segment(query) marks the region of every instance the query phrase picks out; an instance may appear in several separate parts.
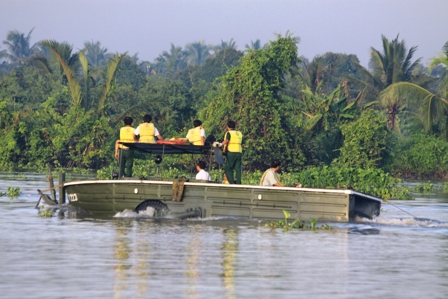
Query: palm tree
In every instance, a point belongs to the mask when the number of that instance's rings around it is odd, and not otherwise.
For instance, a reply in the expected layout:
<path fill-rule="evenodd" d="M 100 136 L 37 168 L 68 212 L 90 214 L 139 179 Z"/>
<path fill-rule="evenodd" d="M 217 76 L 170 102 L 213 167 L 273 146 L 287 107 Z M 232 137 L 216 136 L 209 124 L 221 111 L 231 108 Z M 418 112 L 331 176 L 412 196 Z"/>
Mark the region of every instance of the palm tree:
<path fill-rule="evenodd" d="M 171 75 L 185 68 L 186 66 L 186 57 L 187 53 L 181 49 L 183 48 L 181 47 L 176 47 L 172 42 L 171 45 L 170 50 L 169 52 L 165 51 L 162 54 L 163 60 L 163 64 L 164 62 L 166 68 L 166 72 L 170 74 Z"/>
<path fill-rule="evenodd" d="M 222 50 L 227 49 L 231 49 L 236 50 L 237 48 L 236 42 L 235 42 L 233 38 L 231 38 L 228 42 L 221 40 L 221 44 L 214 47 L 213 49 L 215 52 L 216 53 Z"/>
<path fill-rule="evenodd" d="M 90 65 L 93 67 L 103 66 L 107 64 L 107 48 L 101 47 L 101 44 L 98 40 L 95 44 L 92 40 L 92 42 L 85 42 L 84 45 L 84 53 Z"/>
<path fill-rule="evenodd" d="M 7 36 L 7 40 L 2 42 L 7 46 L 8 50 L 0 52 L 0 58 L 5 58 L 9 60 L 14 63 L 24 64 L 26 59 L 34 53 L 36 46 L 34 45 L 30 47 L 31 32 L 32 33 L 34 29 L 34 27 L 26 36 L 22 33 L 16 30 L 14 31 L 10 31 Z"/>
<path fill-rule="evenodd" d="M 435 68 L 440 65 L 444 67 L 444 73 L 440 76 L 440 80 L 441 84 L 440 85 L 441 93 L 443 97 L 448 97 L 448 42 L 446 42 L 442 48 L 443 52 L 443 53 L 439 54 L 439 56 L 431 60 L 430 67 L 430 71 L 431 71 Z"/>
<path fill-rule="evenodd" d="M 416 107 L 424 128 L 426 132 L 431 133 L 435 124 L 440 123 L 443 131 L 445 131 L 445 137 L 448 133 L 448 102 L 447 98 L 448 92 L 448 71 L 447 70 L 440 78 L 441 83 L 439 88 L 440 92 L 439 94 L 434 93 L 418 85 L 407 82 L 403 82 L 393 83 L 383 90 L 380 96 L 383 105 L 390 106 L 398 102 L 405 102 L 410 104 L 411 108 Z M 431 72 L 437 65 L 443 65 L 448 68 L 448 41 L 443 48 L 444 53 L 431 60 L 429 72 Z"/>
<path fill-rule="evenodd" d="M 54 40 L 45 40 L 40 43 L 49 49 L 54 56 L 59 62 L 61 72 L 64 74 L 70 88 L 72 99 L 72 104 L 78 107 L 81 103 L 81 92 L 79 84 L 76 77 L 76 70 L 74 67 L 79 60 L 79 53 L 72 54 L 73 48 L 74 47 L 65 42 L 61 43 Z"/>
<path fill-rule="evenodd" d="M 88 60 L 82 50 L 80 53 L 71 54 L 73 47 L 65 43 L 59 43 L 53 40 L 45 40 L 41 42 L 43 46 L 47 47 L 57 59 L 64 73 L 71 91 L 72 101 L 72 106 L 77 107 L 82 107 L 87 108 L 96 105 L 96 111 L 98 114 L 103 113 L 106 101 L 111 89 L 118 65 L 127 53 L 121 55 L 115 54 L 114 58 L 108 61 L 107 68 L 103 74 L 104 79 L 101 96 L 98 100 L 93 103 L 90 103 L 89 87 L 89 67 Z M 74 66 L 76 62 L 81 64 L 84 76 L 84 79 L 86 87 L 84 97 L 82 97 L 81 88 L 76 73 L 76 68 Z"/>
<path fill-rule="evenodd" d="M 210 56 L 210 50 L 213 48 L 209 45 L 206 45 L 204 41 L 198 41 L 200 42 L 195 42 L 187 45 L 186 47 L 187 51 L 187 61 L 192 65 L 198 65 L 200 66 L 204 64 L 207 57 Z"/>
<path fill-rule="evenodd" d="M 314 58 L 310 64 L 303 62 L 303 66 L 301 74 L 302 79 L 308 87 L 309 86 L 312 92 L 316 92 L 321 83 L 324 78 L 326 73 L 328 70 L 328 65 L 325 60 L 322 56 L 319 55 Z"/>
<path fill-rule="evenodd" d="M 370 64 L 373 68 L 373 76 L 381 82 L 385 88 L 391 84 L 394 83 L 403 81 L 408 82 L 412 79 L 412 72 L 420 62 L 421 58 L 419 58 L 413 62 L 411 62 L 413 56 L 418 46 L 411 47 L 408 52 L 404 40 L 398 41 L 398 35 L 394 40 L 390 41 L 382 34 L 383 53 L 372 47 L 371 50 L 371 57 Z"/>
<path fill-rule="evenodd" d="M 376 89 L 382 91 L 392 84 L 399 82 L 409 82 L 413 78 L 412 73 L 420 62 L 421 58 L 419 58 L 412 63 L 412 58 L 418 46 L 411 47 L 408 52 L 404 40 L 398 42 L 398 36 L 390 42 L 384 35 L 382 35 L 383 53 L 372 47 L 371 50 L 371 59 L 369 64 L 373 70 L 371 78 Z M 389 125 L 391 129 L 394 129 L 396 121 L 396 117 L 403 104 L 404 99 L 401 97 L 388 97 L 387 98 L 382 97 L 381 103 L 383 107 L 387 108 L 387 112 L 389 116 Z"/>
<path fill-rule="evenodd" d="M 256 39 L 255 42 L 253 41 L 252 40 L 250 45 L 246 44 L 245 47 L 246 49 L 257 50 L 263 48 L 262 46 L 261 48 L 261 44 L 260 39 Z"/>

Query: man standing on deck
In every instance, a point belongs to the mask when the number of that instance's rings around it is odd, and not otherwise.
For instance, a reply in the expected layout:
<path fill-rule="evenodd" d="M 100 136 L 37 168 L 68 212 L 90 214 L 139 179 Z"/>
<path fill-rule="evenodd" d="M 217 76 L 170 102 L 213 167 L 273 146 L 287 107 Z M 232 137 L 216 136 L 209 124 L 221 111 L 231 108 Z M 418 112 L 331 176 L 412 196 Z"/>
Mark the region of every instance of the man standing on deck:
<path fill-rule="evenodd" d="M 142 123 L 135 129 L 134 134 L 134 138 L 136 139 L 141 143 L 156 143 L 155 137 L 157 137 L 157 140 L 163 140 L 163 138 L 160 134 L 157 128 L 156 128 L 152 122 L 152 118 L 149 114 L 145 114 L 143 118 L 143 123 Z M 137 138 L 139 135 L 138 140 Z"/>
<path fill-rule="evenodd" d="M 227 131 L 225 135 L 224 140 L 220 145 L 224 146 L 223 152 L 226 153 L 225 169 L 225 173 L 230 184 L 234 184 L 234 170 L 235 174 L 236 184 L 241 184 L 242 153 L 243 136 L 240 131 L 235 130 L 236 126 L 234 121 L 229 120 L 227 124 Z"/>
<path fill-rule="evenodd" d="M 118 159 L 120 169 L 119 173 L 119 177 L 124 176 L 128 177 L 132 177 L 132 170 L 134 159 L 134 154 L 133 150 L 128 147 L 121 144 L 118 142 L 125 142 L 130 143 L 135 142 L 134 135 L 134 129 L 132 126 L 133 121 L 132 117 L 124 117 L 124 122 L 125 126 L 120 129 L 120 133 L 119 138 L 116 142 L 115 147 L 115 158 Z"/>

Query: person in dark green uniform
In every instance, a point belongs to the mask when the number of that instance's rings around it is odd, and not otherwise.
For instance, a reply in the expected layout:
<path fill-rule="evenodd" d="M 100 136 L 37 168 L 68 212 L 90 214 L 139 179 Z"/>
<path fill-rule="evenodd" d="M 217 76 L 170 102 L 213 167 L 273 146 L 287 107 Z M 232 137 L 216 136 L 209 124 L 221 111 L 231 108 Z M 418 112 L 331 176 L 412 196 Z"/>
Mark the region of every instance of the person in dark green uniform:
<path fill-rule="evenodd" d="M 222 143 L 224 150 L 222 151 L 226 153 L 226 158 L 224 170 L 227 177 L 229 183 L 232 184 L 236 181 L 236 184 L 241 184 L 242 155 L 243 136 L 240 131 L 235 130 L 236 126 L 234 121 L 229 120 L 227 124 L 227 131 L 225 134 L 224 140 Z M 235 171 L 235 176 L 233 175 Z"/>
<path fill-rule="evenodd" d="M 133 150 L 119 143 L 120 142 L 129 142 L 127 143 L 135 142 L 134 135 L 134 130 L 135 130 L 132 126 L 133 121 L 132 117 L 125 117 L 124 122 L 125 126 L 120 129 L 120 133 L 119 138 L 116 142 L 115 147 L 115 158 L 118 159 L 120 168 L 119 177 L 123 176 L 128 177 L 132 177 L 132 171 L 134 159 L 134 154 Z"/>

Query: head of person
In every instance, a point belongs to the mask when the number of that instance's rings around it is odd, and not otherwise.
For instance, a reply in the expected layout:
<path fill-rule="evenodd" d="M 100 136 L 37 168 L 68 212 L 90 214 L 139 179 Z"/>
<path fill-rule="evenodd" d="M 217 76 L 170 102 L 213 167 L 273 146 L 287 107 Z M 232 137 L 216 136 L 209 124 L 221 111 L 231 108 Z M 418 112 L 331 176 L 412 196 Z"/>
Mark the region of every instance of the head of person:
<path fill-rule="evenodd" d="M 198 127 L 202 125 L 202 122 L 199 120 L 194 120 L 193 123 L 194 127 Z"/>
<path fill-rule="evenodd" d="M 236 128 L 236 125 L 234 121 L 230 120 L 227 122 L 227 127 L 233 130 Z"/>
<path fill-rule="evenodd" d="M 124 119 L 124 121 L 123 119 L 125 125 L 132 125 L 133 121 L 133 118 L 128 116 L 127 115 Z"/>
<path fill-rule="evenodd" d="M 150 115 L 146 114 L 145 114 L 143 118 L 143 121 L 146 123 L 150 123 L 152 121 L 152 117 Z"/>
<path fill-rule="evenodd" d="M 197 166 L 197 168 L 201 169 L 205 169 L 206 167 L 206 163 L 203 161 L 199 161 L 196 166 Z"/>
<path fill-rule="evenodd" d="M 279 169 L 281 164 L 279 160 L 275 159 L 271 162 L 271 168 L 278 170 Z"/>

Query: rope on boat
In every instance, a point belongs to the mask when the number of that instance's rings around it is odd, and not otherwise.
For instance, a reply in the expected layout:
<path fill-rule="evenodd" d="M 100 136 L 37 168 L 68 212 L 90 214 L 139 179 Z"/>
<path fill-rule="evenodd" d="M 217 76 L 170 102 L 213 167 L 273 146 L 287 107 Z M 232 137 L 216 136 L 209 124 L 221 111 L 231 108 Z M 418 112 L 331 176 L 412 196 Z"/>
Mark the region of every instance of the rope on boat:
<path fill-rule="evenodd" d="M 414 218 L 419 218 L 409 212 L 387 201 L 382 201 L 384 202 L 391 205 L 392 206 L 405 213 L 409 215 Z"/>

